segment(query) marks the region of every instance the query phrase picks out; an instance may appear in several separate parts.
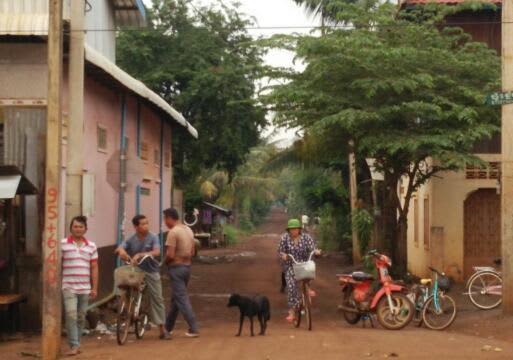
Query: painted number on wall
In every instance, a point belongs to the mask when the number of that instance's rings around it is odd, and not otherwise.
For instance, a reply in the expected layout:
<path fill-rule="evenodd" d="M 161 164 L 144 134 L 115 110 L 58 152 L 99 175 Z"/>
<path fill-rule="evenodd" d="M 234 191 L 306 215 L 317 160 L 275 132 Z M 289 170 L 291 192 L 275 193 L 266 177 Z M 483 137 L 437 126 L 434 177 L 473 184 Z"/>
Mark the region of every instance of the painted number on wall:
<path fill-rule="evenodd" d="M 46 248 L 47 248 L 45 261 L 47 270 L 45 275 L 49 284 L 54 285 L 57 283 L 57 237 L 57 225 L 58 215 L 57 211 L 58 207 L 58 192 L 56 188 L 49 188 L 47 191 L 46 226 L 45 230 Z"/>

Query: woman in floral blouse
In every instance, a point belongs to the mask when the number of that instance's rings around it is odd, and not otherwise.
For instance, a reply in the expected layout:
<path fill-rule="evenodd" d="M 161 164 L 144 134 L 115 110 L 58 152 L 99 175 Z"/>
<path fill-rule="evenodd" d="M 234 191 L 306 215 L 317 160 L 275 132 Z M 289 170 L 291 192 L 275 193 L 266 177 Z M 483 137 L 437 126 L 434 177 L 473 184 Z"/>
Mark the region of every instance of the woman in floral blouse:
<path fill-rule="evenodd" d="M 292 219 L 288 221 L 287 232 L 282 237 L 279 244 L 278 252 L 281 259 L 286 281 L 289 313 L 286 320 L 293 323 L 295 316 L 295 310 L 299 307 L 301 300 L 300 294 L 292 265 L 292 261 L 287 255 L 291 255 L 299 262 L 303 262 L 308 260 L 311 252 L 315 250 L 315 255 L 320 255 L 320 250 L 316 250 L 316 242 L 307 234 L 302 232 L 302 227 L 299 219 Z M 312 290 L 311 296 L 316 296 Z"/>

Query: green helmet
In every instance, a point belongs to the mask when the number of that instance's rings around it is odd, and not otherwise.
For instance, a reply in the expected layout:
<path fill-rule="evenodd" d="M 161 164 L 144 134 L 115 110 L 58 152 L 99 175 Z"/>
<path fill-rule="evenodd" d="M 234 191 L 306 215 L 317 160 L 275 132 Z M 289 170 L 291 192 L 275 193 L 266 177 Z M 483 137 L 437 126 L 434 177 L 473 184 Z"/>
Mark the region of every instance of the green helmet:
<path fill-rule="evenodd" d="M 289 221 L 288 219 L 287 230 L 297 228 L 302 228 L 300 221 L 297 219 L 290 219 Z"/>

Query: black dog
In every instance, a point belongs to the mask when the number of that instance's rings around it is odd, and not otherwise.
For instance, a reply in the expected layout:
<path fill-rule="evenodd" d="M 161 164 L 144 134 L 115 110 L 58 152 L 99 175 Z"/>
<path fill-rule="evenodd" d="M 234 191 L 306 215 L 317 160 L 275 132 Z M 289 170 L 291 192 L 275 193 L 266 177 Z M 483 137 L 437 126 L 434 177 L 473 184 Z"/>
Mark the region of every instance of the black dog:
<path fill-rule="evenodd" d="M 232 307 L 236 306 L 239 307 L 240 313 L 240 322 L 238 334 L 235 336 L 240 336 L 241 334 L 244 318 L 246 315 L 250 320 L 251 336 L 254 336 L 253 325 L 253 317 L 257 316 L 260 323 L 260 331 L 259 335 L 264 335 L 267 327 L 267 323 L 270 319 L 270 303 L 267 297 L 259 295 L 252 298 L 247 297 L 236 294 L 234 294 L 229 297 L 228 307 Z"/>

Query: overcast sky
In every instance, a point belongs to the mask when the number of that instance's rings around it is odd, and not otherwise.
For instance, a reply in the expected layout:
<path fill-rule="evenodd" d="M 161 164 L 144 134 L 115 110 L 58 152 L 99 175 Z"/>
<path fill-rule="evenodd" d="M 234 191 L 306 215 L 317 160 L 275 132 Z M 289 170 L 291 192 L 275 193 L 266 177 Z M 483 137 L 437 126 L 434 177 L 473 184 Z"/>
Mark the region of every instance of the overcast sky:
<path fill-rule="evenodd" d="M 312 29 L 298 29 L 297 27 L 319 26 L 319 20 L 314 18 L 307 14 L 304 9 L 296 5 L 293 0 L 237 0 L 241 5 L 241 11 L 249 16 L 254 17 L 257 26 L 266 28 L 273 27 L 277 27 L 280 29 L 252 29 L 248 31 L 256 38 L 263 36 L 269 36 L 281 33 L 292 33 L 297 32 L 308 33 Z M 266 63 L 275 66 L 293 66 L 293 54 L 289 52 L 276 50 L 268 53 L 265 59 Z M 294 131 L 278 130 L 273 137 L 274 140 L 286 139 L 290 139 L 294 137 Z M 217 4 L 219 0 L 192 0 L 196 4 Z M 152 0 L 144 0 L 147 6 Z M 231 2 L 226 0 L 225 3 Z"/>

